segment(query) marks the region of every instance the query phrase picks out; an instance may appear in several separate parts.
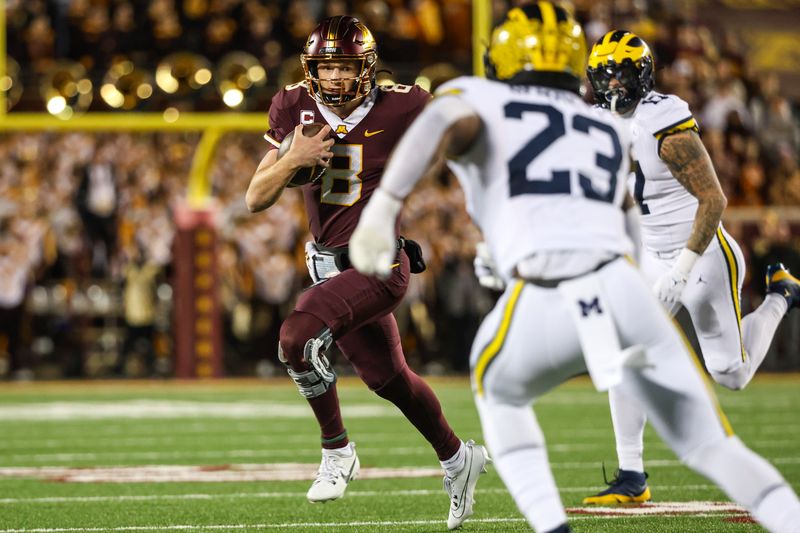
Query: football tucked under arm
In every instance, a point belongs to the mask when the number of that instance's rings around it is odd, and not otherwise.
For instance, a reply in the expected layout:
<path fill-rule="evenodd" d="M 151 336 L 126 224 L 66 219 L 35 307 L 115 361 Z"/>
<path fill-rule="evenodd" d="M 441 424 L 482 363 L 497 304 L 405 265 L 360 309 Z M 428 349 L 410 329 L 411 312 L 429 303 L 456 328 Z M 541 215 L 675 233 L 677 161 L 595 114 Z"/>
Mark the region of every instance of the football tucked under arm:
<path fill-rule="evenodd" d="M 297 170 L 287 185 L 287 187 L 295 187 L 315 182 L 320 179 L 327 169 L 320 165 L 314 165 L 310 167 L 304 167 Z M 278 149 L 277 160 L 281 158 L 288 152 L 292 145 L 294 138 L 294 129 L 285 136 Z M 303 135 L 307 137 L 312 137 L 318 134 L 325 124 L 313 123 L 303 125 Z"/>

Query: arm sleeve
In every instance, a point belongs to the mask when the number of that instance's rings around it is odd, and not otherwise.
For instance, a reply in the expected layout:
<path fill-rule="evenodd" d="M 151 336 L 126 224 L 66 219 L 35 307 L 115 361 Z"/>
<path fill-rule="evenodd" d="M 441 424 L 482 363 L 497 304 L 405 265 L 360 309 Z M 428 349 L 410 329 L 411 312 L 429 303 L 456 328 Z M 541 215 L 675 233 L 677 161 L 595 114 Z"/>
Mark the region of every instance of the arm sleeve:
<path fill-rule="evenodd" d="M 420 114 L 399 142 L 383 175 L 380 187 L 396 199 L 404 199 L 410 192 L 428 168 L 444 134 L 458 120 L 477 114 L 469 104 L 460 98 L 451 97 L 434 99 Z"/>
<path fill-rule="evenodd" d="M 273 147 L 278 148 L 281 142 L 284 138 L 294 127 L 287 111 L 283 105 L 282 92 L 278 92 L 273 98 L 269 111 L 269 128 L 263 138 L 270 143 Z"/>

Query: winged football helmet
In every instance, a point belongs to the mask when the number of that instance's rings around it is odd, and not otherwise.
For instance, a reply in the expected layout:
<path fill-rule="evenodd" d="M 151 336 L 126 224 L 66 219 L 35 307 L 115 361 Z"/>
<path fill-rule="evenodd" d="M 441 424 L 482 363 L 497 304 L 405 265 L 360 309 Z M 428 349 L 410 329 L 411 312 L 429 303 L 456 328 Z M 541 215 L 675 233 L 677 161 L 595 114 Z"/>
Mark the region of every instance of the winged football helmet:
<path fill-rule="evenodd" d="M 631 32 L 623 30 L 615 30 L 607 33 L 594 44 L 589 57 L 587 75 L 590 81 L 598 104 L 621 114 L 627 113 L 636 107 L 640 99 L 654 88 L 654 61 L 652 52 L 646 42 Z M 610 87 L 612 78 L 620 82 L 618 87 Z"/>
<path fill-rule="evenodd" d="M 513 82 L 522 74 L 529 72 L 549 72 L 568 75 L 573 82 L 578 84 L 585 68 L 586 54 L 586 44 L 582 28 L 564 8 L 547 1 L 539 2 L 514 8 L 509 11 L 505 21 L 494 29 L 488 49 L 484 57 L 487 78 L 496 80 Z"/>

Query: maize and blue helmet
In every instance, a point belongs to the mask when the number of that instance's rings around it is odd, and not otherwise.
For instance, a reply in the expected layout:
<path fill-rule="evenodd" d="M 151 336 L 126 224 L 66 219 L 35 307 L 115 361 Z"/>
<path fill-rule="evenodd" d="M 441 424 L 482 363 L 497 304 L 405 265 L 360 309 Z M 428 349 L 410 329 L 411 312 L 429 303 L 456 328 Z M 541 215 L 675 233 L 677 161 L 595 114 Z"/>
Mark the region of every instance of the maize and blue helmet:
<path fill-rule="evenodd" d="M 589 55 L 587 75 L 591 84 L 598 104 L 620 114 L 624 114 L 634 109 L 641 99 L 654 88 L 654 62 L 652 53 L 646 42 L 633 33 L 622 30 L 615 30 L 607 33 L 595 43 Z M 610 87 L 611 79 L 616 79 L 621 87 Z"/>
<path fill-rule="evenodd" d="M 571 89 L 577 90 L 586 65 L 586 44 L 582 28 L 565 9 L 547 1 L 540 2 L 511 9 L 508 13 L 505 21 L 494 29 L 488 49 L 484 57 L 487 78 L 512 83 L 521 82 L 531 73 L 548 73 L 561 80 L 567 81 Z"/>

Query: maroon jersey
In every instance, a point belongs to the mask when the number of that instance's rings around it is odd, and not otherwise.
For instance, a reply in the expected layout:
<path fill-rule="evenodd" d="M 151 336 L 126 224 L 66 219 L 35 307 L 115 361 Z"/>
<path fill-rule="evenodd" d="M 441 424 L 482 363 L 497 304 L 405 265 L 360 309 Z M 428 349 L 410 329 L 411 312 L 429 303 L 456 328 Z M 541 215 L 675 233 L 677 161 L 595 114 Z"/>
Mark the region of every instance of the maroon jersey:
<path fill-rule="evenodd" d="M 346 247 L 362 211 L 372 193 L 378 186 L 385 167 L 393 148 L 429 100 L 431 95 L 417 86 L 395 85 L 377 88 L 374 103 L 365 116 L 355 126 L 339 125 L 339 133 L 347 132 L 343 137 L 335 136 L 331 166 L 317 183 L 302 186 L 311 231 L 317 243 L 329 247 Z M 315 100 L 308 95 L 305 81 L 284 88 L 273 97 L 269 113 L 270 127 L 267 136 L 277 144 L 300 123 L 327 123 Z M 332 129 L 337 133 L 336 125 L 331 124 Z M 353 112 L 353 116 L 359 112 L 359 108 Z"/>

